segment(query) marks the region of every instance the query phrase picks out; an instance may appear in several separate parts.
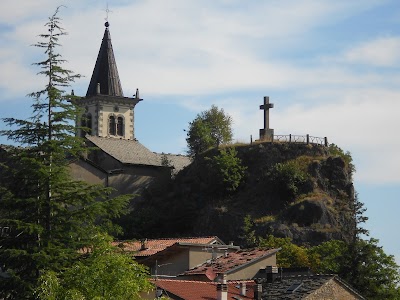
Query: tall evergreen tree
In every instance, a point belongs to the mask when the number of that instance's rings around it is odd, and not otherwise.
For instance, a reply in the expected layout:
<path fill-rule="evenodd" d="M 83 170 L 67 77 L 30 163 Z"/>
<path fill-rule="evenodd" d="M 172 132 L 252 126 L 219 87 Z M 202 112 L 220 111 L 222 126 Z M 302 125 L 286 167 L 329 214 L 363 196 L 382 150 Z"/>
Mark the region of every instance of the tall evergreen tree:
<path fill-rule="evenodd" d="M 128 197 L 109 198 L 110 190 L 99 186 L 95 186 L 72 180 L 69 174 L 68 164 L 69 158 L 76 156 L 85 151 L 83 139 L 76 137 L 74 122 L 78 112 L 73 104 L 74 96 L 66 94 L 65 90 L 79 75 L 62 67 L 65 62 L 57 51 L 59 38 L 66 34 L 60 24 L 59 7 L 45 25 L 47 32 L 40 35 L 41 41 L 34 45 L 44 50 L 45 59 L 35 64 L 41 69 L 38 75 L 46 76 L 47 84 L 43 89 L 28 95 L 34 100 L 32 106 L 32 117 L 27 120 L 9 118 L 3 119 L 11 128 L 0 133 L 24 147 L 10 147 L 7 154 L 8 162 L 0 166 L 1 183 L 0 192 L 0 228 L 10 228 L 8 234 L 0 237 L 0 299 L 32 299 L 37 279 L 43 271 L 59 271 L 80 257 L 79 250 L 90 246 L 94 239 L 100 232 L 109 231 L 114 228 L 110 220 L 120 214 L 129 201 Z"/>

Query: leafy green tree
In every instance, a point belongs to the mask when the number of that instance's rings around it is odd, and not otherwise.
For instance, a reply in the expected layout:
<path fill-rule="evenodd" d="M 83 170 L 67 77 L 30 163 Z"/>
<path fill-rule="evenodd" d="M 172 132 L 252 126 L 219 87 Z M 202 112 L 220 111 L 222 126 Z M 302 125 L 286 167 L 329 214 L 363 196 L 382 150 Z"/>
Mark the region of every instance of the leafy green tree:
<path fill-rule="evenodd" d="M 244 178 L 244 173 L 246 169 L 241 163 L 241 159 L 237 156 L 237 152 L 234 148 L 230 147 L 231 148 L 220 149 L 219 154 L 212 157 L 208 159 L 208 165 L 211 170 L 212 175 L 210 175 L 214 183 L 221 192 L 233 192 L 237 189 Z"/>
<path fill-rule="evenodd" d="M 41 273 L 46 270 L 58 272 L 80 257 L 78 250 L 87 247 L 93 243 L 93 237 L 104 231 L 117 230 L 112 224 L 110 220 L 120 215 L 130 200 L 126 197 L 108 198 L 112 190 L 72 180 L 68 168 L 69 157 L 76 156 L 83 151 L 83 139 L 74 136 L 76 128 L 73 124 L 77 114 L 77 108 L 69 101 L 74 99 L 63 90 L 79 76 L 61 66 L 65 61 L 57 51 L 59 37 L 66 34 L 60 25 L 57 9 L 46 24 L 47 32 L 39 36 L 43 39 L 34 46 L 44 49 L 45 59 L 35 64 L 42 70 L 38 74 L 46 77 L 47 83 L 43 89 L 28 95 L 34 99 L 32 106 L 32 117 L 27 120 L 9 118 L 3 119 L 11 128 L 0 133 L 25 147 L 9 147 L 8 160 L 0 169 L 2 177 L 0 192 L 0 227 L 10 227 L 10 233 L 0 238 L 0 267 L 7 275 L 0 277 L 0 299 L 32 299 L 33 290 Z"/>
<path fill-rule="evenodd" d="M 131 256 L 122 252 L 118 249 L 110 246 L 111 238 L 106 238 L 100 243 L 91 248 L 85 259 L 76 263 L 61 273 L 58 274 L 52 271 L 45 272 L 39 279 L 39 286 L 35 292 L 36 296 L 42 300 L 75 300 L 93 299 L 112 300 L 141 299 L 139 292 L 148 292 L 152 286 L 149 280 L 149 274 L 146 267 L 137 263 Z"/>
<path fill-rule="evenodd" d="M 311 268 L 315 273 L 324 274 L 339 274 L 343 263 L 343 258 L 348 250 L 348 245 L 344 241 L 336 240 L 332 240 L 323 243 L 319 245 L 307 249 L 307 253 L 309 258 Z"/>
<path fill-rule="evenodd" d="M 387 255 L 382 248 L 378 244 L 378 240 L 372 238 L 368 240 L 359 239 L 350 246 L 350 250 L 343 257 L 339 275 L 357 289 L 364 296 L 368 299 L 400 299 L 400 290 L 399 286 L 400 280 L 400 270 L 392 255 Z"/>
<path fill-rule="evenodd" d="M 310 263 L 308 257 L 307 249 L 305 247 L 296 245 L 292 242 L 290 238 L 280 238 L 270 235 L 266 238 L 259 238 L 259 246 L 269 248 L 282 248 L 277 254 L 277 265 L 280 267 L 309 267 Z"/>
<path fill-rule="evenodd" d="M 193 121 L 189 123 L 189 127 L 186 140 L 188 145 L 188 151 L 189 155 L 194 156 L 212 147 L 217 147 L 221 144 L 226 144 L 232 142 L 232 119 L 229 115 L 225 114 L 224 110 L 212 105 L 211 109 L 204 111 L 197 115 Z"/>

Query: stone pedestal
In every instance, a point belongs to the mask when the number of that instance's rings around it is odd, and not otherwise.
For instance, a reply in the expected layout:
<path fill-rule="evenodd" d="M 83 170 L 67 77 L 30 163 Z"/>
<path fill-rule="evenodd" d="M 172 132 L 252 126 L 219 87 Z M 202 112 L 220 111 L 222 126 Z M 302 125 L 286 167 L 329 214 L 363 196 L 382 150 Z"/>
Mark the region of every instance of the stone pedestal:
<path fill-rule="evenodd" d="M 260 134 L 260 140 L 263 141 L 271 141 L 272 143 L 274 134 L 274 129 L 260 129 L 259 136 Z"/>

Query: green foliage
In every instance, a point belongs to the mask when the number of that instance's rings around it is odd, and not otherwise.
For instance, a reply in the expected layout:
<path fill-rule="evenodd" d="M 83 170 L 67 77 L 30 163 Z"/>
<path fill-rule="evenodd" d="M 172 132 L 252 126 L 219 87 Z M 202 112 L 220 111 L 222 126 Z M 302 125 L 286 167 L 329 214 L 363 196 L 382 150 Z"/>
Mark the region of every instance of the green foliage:
<path fill-rule="evenodd" d="M 273 248 L 282 248 L 277 254 L 277 265 L 280 267 L 306 267 L 310 266 L 307 250 L 305 247 L 296 245 L 292 243 L 290 238 L 278 238 L 270 235 L 266 238 L 260 238 L 259 245 L 260 247 Z"/>
<path fill-rule="evenodd" d="M 208 159 L 208 166 L 211 171 L 211 175 L 209 174 L 213 181 L 213 184 L 216 185 L 218 190 L 224 192 L 234 192 L 239 186 L 243 180 L 246 167 L 241 165 L 241 159 L 237 157 L 237 151 L 233 148 L 219 149 L 219 154 Z"/>
<path fill-rule="evenodd" d="M 161 165 L 166 167 L 170 167 L 172 166 L 172 162 L 169 160 L 167 155 L 163 153 L 162 152 L 161 161 Z"/>
<path fill-rule="evenodd" d="M 399 299 L 400 295 L 400 286 L 399 288 L 400 278 L 399 267 L 396 263 L 394 257 L 385 253 L 382 247 L 378 246 L 378 240 L 374 239 L 366 240 L 359 239 L 348 246 L 348 251 L 344 253 L 343 261 L 339 275 L 357 289 L 364 296 L 368 299 Z"/>
<path fill-rule="evenodd" d="M 336 240 L 331 240 L 310 248 L 307 250 L 312 271 L 316 273 L 323 274 L 337 274 L 340 272 L 341 264 L 343 262 L 341 258 L 344 256 L 348 249 L 348 245 L 344 241 Z"/>
<path fill-rule="evenodd" d="M 353 160 L 351 154 L 349 151 L 345 152 L 339 147 L 335 144 L 333 144 L 333 143 L 329 145 L 328 150 L 331 156 L 338 156 L 342 157 L 346 164 L 346 166 L 348 166 L 352 172 L 355 172 L 355 167 L 353 163 L 352 164 Z"/>
<path fill-rule="evenodd" d="M 257 245 L 258 245 L 258 238 L 255 233 L 254 226 L 255 225 L 250 215 L 246 215 L 243 221 L 242 230 L 242 234 L 241 238 L 245 241 L 245 245 L 248 247 L 253 247 Z"/>
<path fill-rule="evenodd" d="M 276 164 L 267 174 L 267 178 L 271 187 L 281 197 L 284 203 L 293 202 L 301 193 L 308 192 L 306 189 L 306 184 L 309 180 L 309 176 L 303 169 L 296 160 L 292 160 L 285 162 Z"/>
<path fill-rule="evenodd" d="M 1 267 L 9 276 L 0 280 L 0 298 L 9 299 L 30 299 L 39 275 L 43 270 L 58 272 L 80 257 L 78 250 L 90 245 L 94 236 L 101 232 L 119 229 L 112 225 L 111 220 L 121 214 L 129 201 L 128 197 L 109 198 L 111 190 L 103 187 L 90 185 L 72 180 L 69 174 L 68 162 L 70 156 L 78 156 L 83 150 L 83 140 L 74 136 L 75 128 L 72 124 L 76 120 L 77 111 L 74 105 L 68 101 L 74 97 L 65 94 L 64 89 L 78 76 L 62 67 L 64 60 L 55 51 L 58 45 L 58 38 L 66 33 L 59 26 L 58 9 L 46 24 L 48 32 L 39 36 L 45 40 L 34 45 L 45 50 L 45 59 L 37 64 L 42 70 L 38 73 L 46 77 L 47 83 L 43 90 L 29 94 L 34 99 L 32 117 L 27 120 L 8 118 L 4 120 L 12 129 L 0 132 L 11 140 L 27 147 L 10 148 L 8 152 L 8 161 L 0 170 L 2 178 L 0 185 L 0 227 L 10 227 L 10 234 L 0 238 L 0 257 Z"/>
<path fill-rule="evenodd" d="M 225 113 L 223 109 L 218 109 L 218 106 L 212 105 L 211 109 L 204 111 L 197 115 L 193 121 L 189 123 L 189 128 L 187 132 L 188 154 L 194 156 L 212 147 L 217 147 L 221 144 L 231 143 L 232 139 L 232 128 L 231 130 L 232 121 L 231 117 Z"/>
<path fill-rule="evenodd" d="M 111 300 L 141 299 L 138 292 L 149 291 L 151 288 L 148 271 L 144 266 L 137 263 L 132 259 L 130 255 L 120 252 L 115 248 L 110 247 L 110 237 L 102 242 L 92 247 L 90 252 L 85 259 L 76 263 L 59 274 L 51 271 L 45 272 L 39 279 L 39 286 L 36 290 L 36 296 L 42 300 L 92 299 Z"/>
<path fill-rule="evenodd" d="M 382 247 L 378 246 L 378 240 L 374 239 L 366 240 L 358 239 L 355 243 L 347 244 L 344 241 L 332 240 L 310 248 L 293 244 L 290 238 L 278 238 L 271 235 L 266 238 L 255 237 L 254 234 L 250 237 L 254 240 L 259 240 L 259 247 L 276 248 L 282 248 L 277 254 L 277 265 L 280 267 L 310 267 L 313 272 L 321 274 L 337 274 L 359 291 L 362 295 L 368 299 L 399 299 L 400 293 L 399 283 L 400 279 L 399 267 L 396 263 L 394 257 L 385 253 Z"/>

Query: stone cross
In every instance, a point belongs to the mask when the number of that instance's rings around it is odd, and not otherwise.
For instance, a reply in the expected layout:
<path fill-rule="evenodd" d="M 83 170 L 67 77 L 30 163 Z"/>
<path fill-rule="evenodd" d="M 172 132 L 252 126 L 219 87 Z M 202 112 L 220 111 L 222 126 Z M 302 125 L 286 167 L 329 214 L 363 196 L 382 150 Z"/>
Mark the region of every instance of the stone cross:
<path fill-rule="evenodd" d="M 263 110 L 264 110 L 264 129 L 265 131 L 269 129 L 269 109 L 274 107 L 274 104 L 270 103 L 269 102 L 269 97 L 265 96 L 264 99 L 264 104 L 262 105 L 260 105 L 260 109 Z"/>

